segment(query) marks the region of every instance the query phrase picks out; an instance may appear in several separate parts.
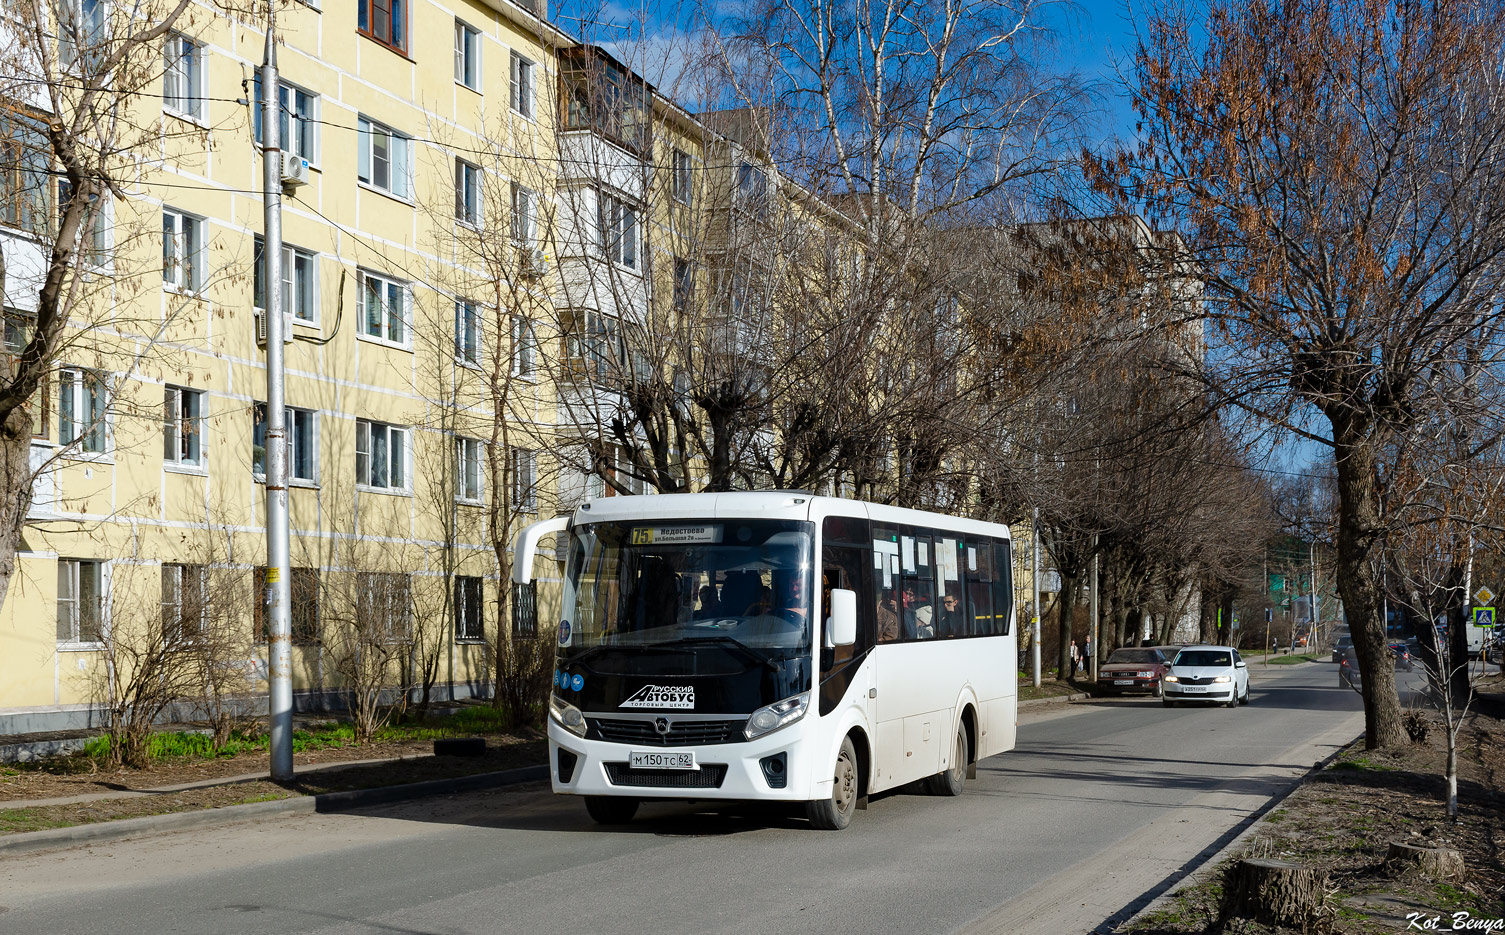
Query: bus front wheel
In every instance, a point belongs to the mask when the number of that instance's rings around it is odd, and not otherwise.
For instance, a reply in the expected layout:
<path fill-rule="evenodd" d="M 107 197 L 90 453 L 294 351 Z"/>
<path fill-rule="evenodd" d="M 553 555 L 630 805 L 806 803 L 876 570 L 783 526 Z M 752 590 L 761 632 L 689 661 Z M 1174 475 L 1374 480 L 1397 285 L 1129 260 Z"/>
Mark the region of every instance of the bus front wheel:
<path fill-rule="evenodd" d="M 822 830 L 842 830 L 850 824 L 860 792 L 860 779 L 855 748 L 851 739 L 847 737 L 843 742 L 835 762 L 832 792 L 829 798 L 806 801 L 806 815 L 813 826 Z"/>
<path fill-rule="evenodd" d="M 926 782 L 927 791 L 932 795 L 951 796 L 961 795 L 964 787 L 969 756 L 969 745 L 965 725 L 959 725 L 955 740 L 951 763 L 949 768 L 928 778 Z"/>
<path fill-rule="evenodd" d="M 585 796 L 585 803 L 587 811 L 592 819 L 601 824 L 623 824 L 631 821 L 639 807 L 638 799 L 609 796 Z"/>

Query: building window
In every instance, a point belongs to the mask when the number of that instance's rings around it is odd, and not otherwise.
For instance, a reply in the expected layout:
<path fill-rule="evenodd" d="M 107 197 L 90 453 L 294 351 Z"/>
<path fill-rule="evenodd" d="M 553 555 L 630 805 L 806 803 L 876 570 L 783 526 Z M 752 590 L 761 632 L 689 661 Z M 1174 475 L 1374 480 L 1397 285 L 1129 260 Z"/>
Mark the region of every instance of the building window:
<path fill-rule="evenodd" d="M 287 443 L 286 471 L 289 478 L 313 483 L 315 479 L 316 457 L 316 413 L 310 410 L 291 407 L 284 407 Z M 264 402 L 256 402 L 253 407 L 253 472 L 259 480 L 265 480 L 266 429 L 267 407 Z"/>
<path fill-rule="evenodd" d="M 768 192 L 769 188 L 767 172 L 763 167 L 744 162 L 739 165 L 737 171 L 736 199 L 739 205 L 758 217 L 766 217 L 768 209 Z"/>
<path fill-rule="evenodd" d="M 362 572 L 357 574 L 357 625 L 359 632 L 369 637 L 380 637 L 388 642 L 403 642 L 409 638 L 411 613 L 410 584 L 407 574 Z"/>
<path fill-rule="evenodd" d="M 480 91 L 480 36 L 477 30 L 457 19 L 454 24 L 455 54 L 455 81 L 473 90 Z"/>
<path fill-rule="evenodd" d="M 105 46 L 107 9 L 105 0 L 63 0 L 58 6 L 59 16 L 59 55 L 65 65 L 72 67 L 82 63 L 90 72 L 97 71 L 103 61 L 107 51 Z"/>
<path fill-rule="evenodd" d="M 535 241 L 537 209 L 537 195 L 531 190 L 515 182 L 511 183 L 511 199 L 510 233 L 513 241 L 522 247 L 531 247 Z"/>
<path fill-rule="evenodd" d="M 107 378 L 99 372 L 78 368 L 63 368 L 59 373 L 59 443 L 64 446 L 76 444 L 78 451 L 98 454 L 107 452 L 106 409 L 108 399 Z"/>
<path fill-rule="evenodd" d="M 525 585 L 513 583 L 511 587 L 512 633 L 514 637 L 529 639 L 537 636 L 536 582 L 530 582 Z"/>
<path fill-rule="evenodd" d="M 675 201 L 683 205 L 688 206 L 692 204 L 693 191 L 692 186 L 692 160 L 689 154 L 677 149 L 673 151 L 672 176 L 672 195 Z"/>
<path fill-rule="evenodd" d="M 510 450 L 510 469 L 512 484 L 512 501 L 515 511 L 523 513 L 536 513 L 538 508 L 537 499 L 537 452 L 532 450 L 516 448 Z"/>
<path fill-rule="evenodd" d="M 511 110 L 531 120 L 534 116 L 534 63 L 514 50 L 510 59 L 509 99 Z"/>
<path fill-rule="evenodd" d="M 318 95 L 279 81 L 280 115 L 279 133 L 281 149 L 314 163 L 318 162 Z M 253 130 L 255 143 L 263 143 L 263 117 L 261 77 L 258 73 L 254 80 Z"/>
<path fill-rule="evenodd" d="M 612 261 L 628 268 L 637 268 L 638 236 L 637 207 L 603 192 L 598 197 L 598 221 L 604 254 Z"/>
<path fill-rule="evenodd" d="M 409 160 L 411 140 L 388 127 L 361 116 L 358 120 L 358 178 L 362 182 L 403 199 L 410 197 Z"/>
<path fill-rule="evenodd" d="M 530 378 L 535 374 L 537 351 L 536 338 L 532 322 L 528 319 L 521 316 L 514 316 L 511 320 L 512 366 L 512 375 Z"/>
<path fill-rule="evenodd" d="M 205 588 L 205 568 L 201 565 L 165 563 L 161 566 L 161 625 L 165 645 L 170 646 L 191 643 L 200 639 L 204 633 L 206 618 L 207 594 Z"/>
<path fill-rule="evenodd" d="M 311 323 L 317 322 L 316 291 L 316 275 L 317 267 L 315 255 L 303 249 L 284 245 L 281 270 L 283 311 L 292 315 L 295 320 Z M 253 271 L 253 301 L 255 309 L 264 311 L 266 306 L 264 255 L 264 241 L 257 235 L 254 244 Z"/>
<path fill-rule="evenodd" d="M 57 642 L 64 644 L 96 644 L 102 641 L 104 609 L 102 563 L 98 561 L 60 558 L 58 562 L 57 601 Z"/>
<path fill-rule="evenodd" d="M 164 44 L 164 77 L 163 94 L 164 106 L 167 110 L 197 120 L 204 119 L 204 65 L 202 48 L 186 37 L 174 35 L 168 38 Z"/>
<path fill-rule="evenodd" d="M 457 641 L 466 642 L 481 642 L 484 638 L 484 622 L 481 578 L 470 576 L 456 576 L 454 580 L 455 584 L 455 632 Z"/>
<path fill-rule="evenodd" d="M 76 242 L 78 255 L 84 264 L 96 267 L 103 266 L 107 260 L 110 243 L 109 236 L 108 198 L 95 194 L 90 196 L 89 201 Z M 60 177 L 57 181 L 57 198 L 59 231 L 65 213 L 70 205 L 73 191 L 71 181 Z"/>
<path fill-rule="evenodd" d="M 613 318 L 595 311 L 565 309 L 562 314 L 565 336 L 564 362 L 566 373 L 573 377 L 581 377 L 600 382 L 605 380 L 622 361 L 622 350 L 617 321 Z"/>
<path fill-rule="evenodd" d="M 482 467 L 483 443 L 476 439 L 456 437 L 457 471 L 456 499 L 463 501 L 477 503 L 481 501 L 483 488 Z"/>
<path fill-rule="evenodd" d="M 406 7 L 405 0 L 358 0 L 358 31 L 372 39 L 397 51 L 405 53 L 408 40 L 405 27 Z"/>
<path fill-rule="evenodd" d="M 361 271 L 359 275 L 358 313 L 362 335 L 405 346 L 407 334 L 406 321 L 408 297 L 407 284 L 377 274 Z"/>
<path fill-rule="evenodd" d="M 167 208 L 163 213 L 162 276 L 165 285 L 185 291 L 197 291 L 202 285 L 203 219 Z"/>
<path fill-rule="evenodd" d="M 479 225 L 481 218 L 481 171 L 478 167 L 457 158 L 455 162 L 455 210 L 457 219 L 472 226 Z"/>
<path fill-rule="evenodd" d="M 291 629 L 292 642 L 296 645 L 317 645 L 320 640 L 319 624 L 320 574 L 318 568 L 292 567 L 289 582 Z M 268 639 L 266 624 L 266 609 L 265 566 L 258 566 L 255 570 L 254 586 L 257 596 L 253 604 L 253 638 L 260 643 Z"/>
<path fill-rule="evenodd" d="M 13 372 L 16 365 L 15 358 L 24 352 L 35 330 L 36 320 L 34 315 L 7 308 L 4 312 L 4 338 L 5 352 L 11 358 L 8 362 L 9 372 Z M 33 437 L 45 440 L 49 437 L 48 421 L 50 389 L 48 378 L 44 375 L 42 381 L 24 407 L 31 412 Z"/>
<path fill-rule="evenodd" d="M 674 274 L 672 300 L 674 310 L 679 311 L 685 311 L 692 305 L 694 293 L 694 279 L 693 266 L 689 260 L 677 257 L 674 260 Z"/>
<path fill-rule="evenodd" d="M 165 387 L 164 412 L 164 462 L 201 467 L 204 463 L 203 436 L 205 392 L 169 385 Z"/>
<path fill-rule="evenodd" d="M 45 123 L 6 108 L 0 115 L 0 223 L 40 236 L 47 226 L 50 215 L 47 197 L 51 187 L 51 147 L 45 135 Z"/>
<path fill-rule="evenodd" d="M 477 306 L 473 302 L 455 301 L 455 357 L 459 362 L 474 365 L 479 364 L 480 319 Z"/>
<path fill-rule="evenodd" d="M 357 420 L 356 453 L 357 483 L 365 487 L 383 490 L 402 490 L 406 488 L 406 448 L 407 430 L 375 421 Z"/>

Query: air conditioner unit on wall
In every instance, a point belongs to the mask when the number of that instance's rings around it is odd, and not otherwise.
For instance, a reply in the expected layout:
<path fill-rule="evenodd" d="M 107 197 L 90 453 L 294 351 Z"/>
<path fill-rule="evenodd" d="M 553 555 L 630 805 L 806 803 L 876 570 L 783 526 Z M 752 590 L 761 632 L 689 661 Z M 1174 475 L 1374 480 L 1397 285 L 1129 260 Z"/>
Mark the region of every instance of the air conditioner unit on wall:
<path fill-rule="evenodd" d="M 281 181 L 284 188 L 300 187 L 309 183 L 309 165 L 307 160 L 293 153 L 283 152 L 282 157 L 282 164 Z"/>
<path fill-rule="evenodd" d="M 256 344 L 264 348 L 267 342 L 267 317 L 264 310 L 256 309 L 254 312 Z M 291 313 L 284 313 L 283 339 L 285 344 L 293 341 L 293 318 Z"/>
<path fill-rule="evenodd" d="M 548 273 L 549 261 L 547 253 L 539 248 L 520 248 L 520 270 L 522 275 L 527 278 L 541 278 Z"/>

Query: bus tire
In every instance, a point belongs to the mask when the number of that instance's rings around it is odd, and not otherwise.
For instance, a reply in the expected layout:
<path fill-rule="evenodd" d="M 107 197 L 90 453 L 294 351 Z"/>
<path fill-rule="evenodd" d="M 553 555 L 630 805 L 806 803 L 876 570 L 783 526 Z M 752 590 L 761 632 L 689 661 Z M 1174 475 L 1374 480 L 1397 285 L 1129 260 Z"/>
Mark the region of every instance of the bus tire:
<path fill-rule="evenodd" d="M 807 818 L 815 828 L 822 830 L 843 830 L 850 824 L 858 799 L 861 794 L 859 770 L 855 747 L 850 737 L 846 737 L 843 741 L 834 766 L 832 794 L 829 798 L 806 801 L 805 808 Z"/>
<path fill-rule="evenodd" d="M 631 821 L 639 807 L 639 799 L 610 796 L 585 796 L 586 809 L 592 819 L 601 824 L 624 824 Z"/>
<path fill-rule="evenodd" d="M 954 745 L 952 761 L 949 768 L 926 779 L 927 790 L 931 795 L 948 796 L 959 796 L 963 792 L 969 758 L 969 747 L 965 724 L 959 724 Z"/>

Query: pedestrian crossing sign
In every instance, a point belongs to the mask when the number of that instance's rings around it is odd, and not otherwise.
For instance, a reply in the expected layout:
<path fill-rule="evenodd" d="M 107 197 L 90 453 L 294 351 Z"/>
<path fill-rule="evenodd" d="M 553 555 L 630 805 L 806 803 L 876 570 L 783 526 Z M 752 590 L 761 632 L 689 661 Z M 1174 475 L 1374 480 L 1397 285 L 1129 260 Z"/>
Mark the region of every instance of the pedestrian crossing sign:
<path fill-rule="evenodd" d="M 1495 624 L 1495 607 L 1473 607 L 1473 625 L 1482 628 L 1492 628 Z"/>

